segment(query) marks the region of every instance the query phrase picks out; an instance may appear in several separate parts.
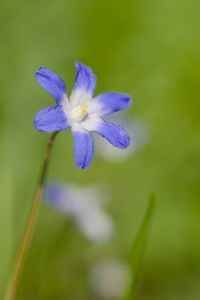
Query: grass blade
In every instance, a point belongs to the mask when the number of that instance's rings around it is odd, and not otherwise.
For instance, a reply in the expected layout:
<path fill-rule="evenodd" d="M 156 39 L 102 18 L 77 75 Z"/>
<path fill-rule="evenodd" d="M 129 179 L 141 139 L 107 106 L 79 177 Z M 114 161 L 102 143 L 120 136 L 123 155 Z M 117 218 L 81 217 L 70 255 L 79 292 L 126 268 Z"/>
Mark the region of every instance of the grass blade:
<path fill-rule="evenodd" d="M 144 255 L 149 235 L 151 222 L 154 214 L 156 202 L 156 198 L 154 194 L 153 193 L 150 197 L 148 207 L 142 223 L 135 240 L 132 248 L 129 261 L 130 261 L 131 275 L 131 281 L 128 289 L 124 297 L 123 296 L 123 300 L 131 300 L 135 299 L 136 289 L 137 291 L 137 285 L 141 270 L 142 262 L 143 264 Z"/>

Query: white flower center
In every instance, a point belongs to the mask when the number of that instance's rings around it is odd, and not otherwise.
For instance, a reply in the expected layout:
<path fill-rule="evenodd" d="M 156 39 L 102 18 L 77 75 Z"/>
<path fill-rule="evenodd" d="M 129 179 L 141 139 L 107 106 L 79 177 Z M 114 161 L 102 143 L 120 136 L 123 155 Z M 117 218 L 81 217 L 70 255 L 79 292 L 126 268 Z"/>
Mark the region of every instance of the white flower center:
<path fill-rule="evenodd" d="M 74 107 L 69 113 L 71 121 L 80 122 L 86 115 L 88 111 L 89 107 L 89 103 L 88 102 L 84 104 L 79 106 Z"/>

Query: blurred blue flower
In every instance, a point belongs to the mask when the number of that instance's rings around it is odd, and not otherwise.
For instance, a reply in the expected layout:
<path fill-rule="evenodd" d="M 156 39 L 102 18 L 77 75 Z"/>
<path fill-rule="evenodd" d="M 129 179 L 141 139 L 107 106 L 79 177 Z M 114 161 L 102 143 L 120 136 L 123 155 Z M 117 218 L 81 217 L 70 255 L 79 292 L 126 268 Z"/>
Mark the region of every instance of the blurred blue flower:
<path fill-rule="evenodd" d="M 112 219 L 109 215 L 104 209 L 104 205 L 106 198 L 105 191 L 101 190 L 94 186 L 86 187 L 82 187 L 75 185 L 65 185 L 59 184 L 53 183 L 55 184 L 47 184 L 45 188 L 44 198 L 47 202 L 67 216 L 73 220 L 79 228 L 82 233 L 89 239 L 95 242 L 100 242 L 100 243 L 108 241 L 113 235 L 115 231 Z"/>
<path fill-rule="evenodd" d="M 121 299 L 124 295 L 130 284 L 131 275 L 130 270 L 128 263 L 116 257 L 108 257 L 99 261 L 91 267 L 89 274 L 89 281 L 91 288 L 97 299 L 110 299 L 114 300 Z"/>
<path fill-rule="evenodd" d="M 74 87 L 69 100 L 66 93 L 66 87 L 64 81 L 56 74 L 47 68 L 41 67 L 36 73 L 36 78 L 42 87 L 56 100 L 57 104 L 53 107 L 49 107 L 38 112 L 34 121 L 35 128 L 40 131 L 48 133 L 49 132 L 66 130 L 71 127 L 74 140 L 74 147 L 75 159 L 77 167 L 84 169 L 88 167 L 92 161 L 93 158 L 94 148 L 93 138 L 90 132 L 94 132 L 106 139 L 114 146 L 122 149 L 127 148 L 130 143 L 130 138 L 127 132 L 120 126 L 104 120 L 102 117 L 113 113 L 114 112 L 126 109 L 131 105 L 131 98 L 126 94 L 111 92 L 101 94 L 93 98 L 94 91 L 96 86 L 96 77 L 90 68 L 80 63 L 76 63 L 76 67 L 77 73 Z"/>

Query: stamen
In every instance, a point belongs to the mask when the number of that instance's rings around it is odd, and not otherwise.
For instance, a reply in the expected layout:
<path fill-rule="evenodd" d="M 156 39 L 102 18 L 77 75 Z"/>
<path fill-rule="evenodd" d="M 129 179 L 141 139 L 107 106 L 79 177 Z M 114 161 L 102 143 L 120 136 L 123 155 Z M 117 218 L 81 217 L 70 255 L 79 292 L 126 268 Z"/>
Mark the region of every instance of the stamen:
<path fill-rule="evenodd" d="M 84 113 L 88 113 L 87 112 L 89 108 L 89 103 L 87 101 L 82 107 Z"/>
<path fill-rule="evenodd" d="M 87 101 L 85 104 L 78 106 L 77 106 L 71 110 L 70 115 L 72 119 L 72 120 L 76 121 L 80 121 L 84 118 L 88 111 L 89 107 L 89 103 Z"/>

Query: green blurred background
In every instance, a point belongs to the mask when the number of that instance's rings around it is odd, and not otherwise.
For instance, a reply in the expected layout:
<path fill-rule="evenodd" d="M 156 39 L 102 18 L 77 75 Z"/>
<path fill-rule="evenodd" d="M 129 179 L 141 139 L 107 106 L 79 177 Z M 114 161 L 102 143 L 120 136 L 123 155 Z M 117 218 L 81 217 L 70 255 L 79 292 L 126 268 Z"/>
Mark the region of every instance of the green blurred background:
<path fill-rule="evenodd" d="M 1 136 L 0 163 L 1 168 L 0 177 L 0 285 L 2 298 L 11 265 L 26 222 L 39 169 L 48 135 L 36 132 L 33 126 L 34 115 L 39 109 L 55 103 L 35 81 L 34 72 L 41 66 L 49 67 L 64 78 L 70 91 L 73 86 L 75 73 L 73 61 L 78 60 L 92 67 L 98 78 L 97 93 L 105 91 L 120 91 L 129 93 L 134 98 L 134 104 L 129 112 L 130 116 L 141 118 L 149 125 L 151 136 L 149 144 L 126 161 L 116 164 L 105 162 L 96 156 L 92 165 L 87 171 L 77 170 L 74 165 L 71 134 L 61 133 L 55 145 L 49 176 L 53 180 L 64 180 L 83 185 L 97 183 L 106 183 L 112 191 L 112 198 L 108 209 L 118 227 L 118 234 L 114 240 L 104 246 L 96 246 L 84 239 L 75 227 L 57 212 L 43 205 L 23 279 L 18 299 L 52 300 L 57 299 L 96 299 L 88 287 L 87 276 L 88 267 L 100 258 L 113 255 L 126 258 L 145 212 L 149 195 L 152 191 L 156 192 L 158 201 L 150 238 L 142 271 L 142 277 L 136 299 L 147 300 L 200 299 L 200 161 L 199 157 L 200 147 L 200 82 L 199 78 L 200 58 L 199 20 L 200 2 L 196 0 L 126 0 L 122 1 L 92 0 L 60 0 L 56 1 L 38 0 L 25 1 L 1 0 L 0 21 L 1 42 L 0 47 L 0 132 Z"/>

